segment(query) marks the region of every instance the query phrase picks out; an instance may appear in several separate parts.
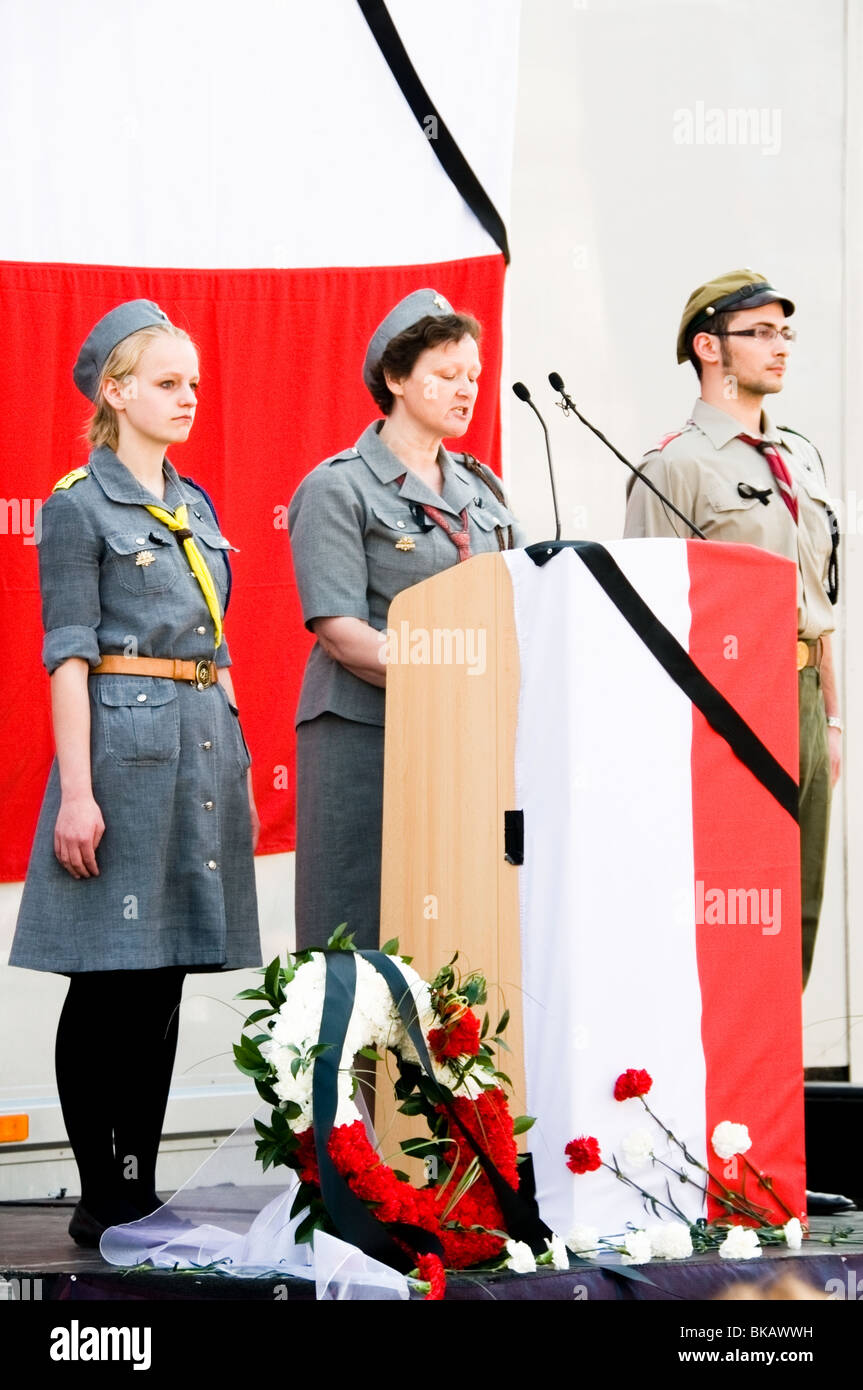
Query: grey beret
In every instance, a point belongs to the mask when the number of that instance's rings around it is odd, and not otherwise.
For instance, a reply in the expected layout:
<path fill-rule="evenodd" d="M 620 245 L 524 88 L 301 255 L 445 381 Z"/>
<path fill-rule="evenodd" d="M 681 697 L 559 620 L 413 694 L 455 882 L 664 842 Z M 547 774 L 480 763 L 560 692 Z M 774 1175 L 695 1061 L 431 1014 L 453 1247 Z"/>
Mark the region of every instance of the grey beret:
<path fill-rule="evenodd" d="M 363 379 L 368 388 L 372 386 L 372 373 L 379 363 L 390 341 L 425 317 L 444 317 L 452 315 L 454 311 L 448 301 L 436 291 L 427 288 L 415 291 L 400 301 L 387 315 L 375 331 L 369 343 L 363 366 Z"/>
<path fill-rule="evenodd" d="M 96 401 L 103 369 L 111 353 L 118 343 L 143 328 L 170 323 L 167 316 L 153 301 L 139 299 L 126 302 L 114 308 L 101 318 L 90 332 L 81 349 L 73 370 L 73 378 L 76 386 L 91 401 Z"/>

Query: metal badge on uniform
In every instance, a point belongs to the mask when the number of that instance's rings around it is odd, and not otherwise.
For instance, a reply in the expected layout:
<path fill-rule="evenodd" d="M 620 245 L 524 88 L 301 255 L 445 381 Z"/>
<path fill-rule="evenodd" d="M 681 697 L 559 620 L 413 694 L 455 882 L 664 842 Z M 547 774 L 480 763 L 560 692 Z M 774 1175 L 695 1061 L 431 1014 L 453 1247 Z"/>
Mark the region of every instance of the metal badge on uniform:
<path fill-rule="evenodd" d="M 155 557 L 151 551 L 145 549 L 136 553 L 136 565 L 146 567 L 154 563 Z"/>
<path fill-rule="evenodd" d="M 406 552 L 414 551 L 416 547 L 415 542 L 410 536 L 402 536 L 395 544 L 395 548 L 401 551 Z"/>

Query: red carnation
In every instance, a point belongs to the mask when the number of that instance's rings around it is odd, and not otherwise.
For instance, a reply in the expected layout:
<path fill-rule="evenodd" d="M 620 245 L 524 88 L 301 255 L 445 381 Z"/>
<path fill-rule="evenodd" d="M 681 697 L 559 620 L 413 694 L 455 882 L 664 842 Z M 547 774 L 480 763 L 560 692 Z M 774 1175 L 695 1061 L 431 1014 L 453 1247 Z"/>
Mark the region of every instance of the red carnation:
<path fill-rule="evenodd" d="M 652 1087 L 652 1079 L 646 1070 L 628 1069 L 617 1078 L 614 1088 L 614 1098 L 618 1101 L 646 1095 Z"/>
<path fill-rule="evenodd" d="M 476 1015 L 469 1009 L 463 1013 L 449 1026 L 430 1030 L 428 1037 L 429 1044 L 437 1059 L 456 1058 L 463 1055 L 477 1056 L 480 1043 L 480 1022 Z"/>
<path fill-rule="evenodd" d="M 572 1172 L 578 1174 L 599 1169 L 601 1162 L 600 1150 L 598 1142 L 594 1137 L 578 1136 L 566 1145 L 567 1165 Z"/>
<path fill-rule="evenodd" d="M 417 1262 L 417 1270 L 420 1279 L 429 1283 L 430 1288 L 425 1301 L 438 1301 L 444 1299 L 445 1281 L 444 1267 L 439 1257 L 435 1254 L 419 1255 Z"/>

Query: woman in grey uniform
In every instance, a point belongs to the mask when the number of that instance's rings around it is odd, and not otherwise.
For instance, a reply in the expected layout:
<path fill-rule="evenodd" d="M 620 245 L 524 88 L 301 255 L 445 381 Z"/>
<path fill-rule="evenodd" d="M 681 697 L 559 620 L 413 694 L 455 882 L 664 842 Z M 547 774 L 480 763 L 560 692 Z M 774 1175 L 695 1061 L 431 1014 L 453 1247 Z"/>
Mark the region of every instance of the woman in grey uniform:
<path fill-rule="evenodd" d="M 362 377 L 384 417 L 369 425 L 354 447 L 323 462 L 304 479 L 289 505 L 289 525 L 294 564 L 305 624 L 317 637 L 306 667 L 297 715 L 296 947 L 323 945 L 335 927 L 345 921 L 359 948 L 376 948 L 379 935 L 385 667 L 381 660 L 389 604 L 400 591 L 478 553 L 521 545 L 524 540 L 493 473 L 468 455 L 448 453 L 441 440 L 460 437 L 468 430 L 478 390 L 480 325 L 469 315 L 456 314 L 442 296 L 427 288 L 407 296 L 384 319 L 369 342 Z"/>
<path fill-rule="evenodd" d="M 58 1093 L 81 1180 L 81 1199 L 69 1231 L 80 1244 L 96 1244 L 105 1226 L 135 1219 L 156 1208 L 155 1167 L 176 1046 L 178 1011 L 185 972 L 260 965 L 253 854 L 257 826 L 246 747 L 236 713 L 222 624 L 229 583 L 226 542 L 206 494 L 172 468 L 164 450 L 187 439 L 195 416 L 198 363 L 193 343 L 152 302 L 138 299 L 115 308 L 93 328 L 73 370 L 76 384 L 95 405 L 89 463 L 62 478 L 40 513 L 39 564 L 45 634 L 42 659 L 50 675 L 56 753 L 36 832 L 10 959 L 13 965 L 68 974 L 70 985 L 59 1023 L 56 1054 Z"/>

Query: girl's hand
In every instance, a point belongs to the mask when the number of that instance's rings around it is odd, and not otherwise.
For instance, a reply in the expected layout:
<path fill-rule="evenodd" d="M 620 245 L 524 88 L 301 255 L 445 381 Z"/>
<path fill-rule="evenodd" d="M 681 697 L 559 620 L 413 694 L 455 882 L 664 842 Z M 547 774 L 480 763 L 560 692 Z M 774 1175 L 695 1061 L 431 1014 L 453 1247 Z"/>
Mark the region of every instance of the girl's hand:
<path fill-rule="evenodd" d="M 93 797 L 89 796 L 64 797 L 61 802 L 54 833 L 54 852 L 59 862 L 73 878 L 80 879 L 99 875 L 95 852 L 104 833 L 105 825 L 100 809 Z"/>
<path fill-rule="evenodd" d="M 842 732 L 834 727 L 827 727 L 831 774 L 831 787 L 835 788 L 841 773 L 842 757 Z"/>

